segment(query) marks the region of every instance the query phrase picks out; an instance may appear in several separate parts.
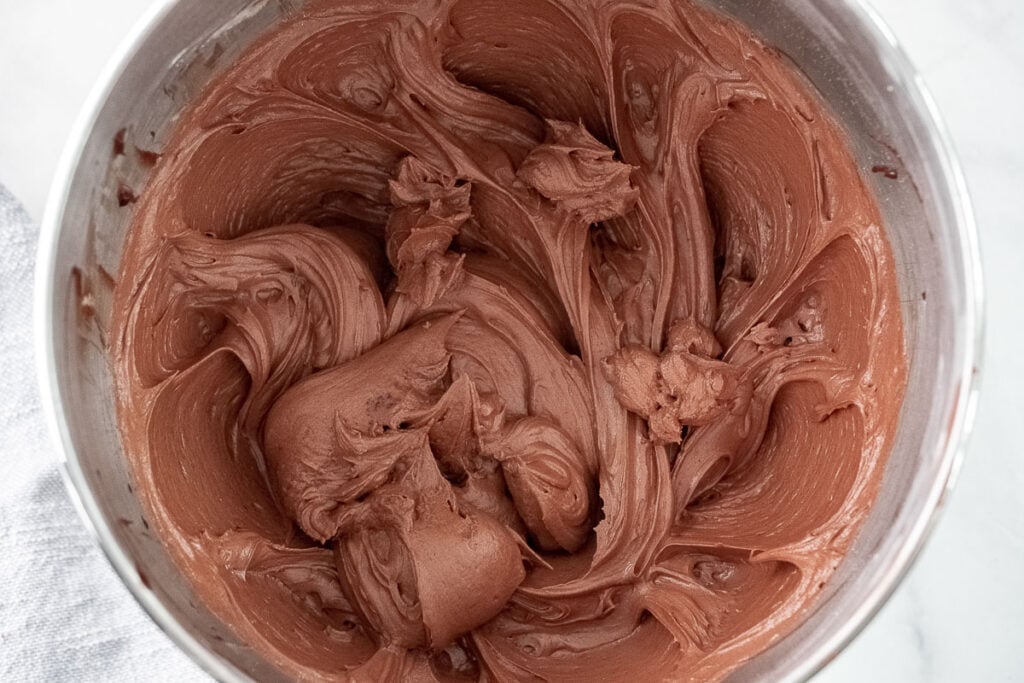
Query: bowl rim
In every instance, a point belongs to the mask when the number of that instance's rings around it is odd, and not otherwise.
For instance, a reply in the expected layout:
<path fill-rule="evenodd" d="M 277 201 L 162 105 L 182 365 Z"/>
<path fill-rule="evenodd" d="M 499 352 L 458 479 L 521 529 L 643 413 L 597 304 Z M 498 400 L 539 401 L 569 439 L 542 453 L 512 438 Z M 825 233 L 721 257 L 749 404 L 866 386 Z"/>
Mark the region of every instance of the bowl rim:
<path fill-rule="evenodd" d="M 976 413 L 984 337 L 984 304 L 982 269 L 976 222 L 965 177 L 936 102 L 891 29 L 866 0 L 819 0 L 849 14 L 875 52 L 881 54 L 895 71 L 937 155 L 939 176 L 949 192 L 953 206 L 965 289 L 961 367 L 957 372 L 959 391 L 948 418 L 949 427 L 940 446 L 941 462 L 922 509 L 894 560 L 855 611 L 803 661 L 785 675 L 785 681 L 806 681 L 824 668 L 860 634 L 895 591 L 915 563 L 938 520 L 958 477 Z M 202 669 L 219 681 L 250 680 L 247 674 L 207 648 L 173 617 L 155 593 L 145 586 L 102 513 L 80 465 L 63 409 L 57 369 L 53 319 L 58 242 L 73 178 L 101 110 L 126 68 L 179 0 L 154 0 L 116 49 L 84 103 L 62 153 L 47 200 L 39 235 L 33 303 L 37 378 L 42 407 L 67 493 L 85 526 L 135 600 L 163 632 Z"/>

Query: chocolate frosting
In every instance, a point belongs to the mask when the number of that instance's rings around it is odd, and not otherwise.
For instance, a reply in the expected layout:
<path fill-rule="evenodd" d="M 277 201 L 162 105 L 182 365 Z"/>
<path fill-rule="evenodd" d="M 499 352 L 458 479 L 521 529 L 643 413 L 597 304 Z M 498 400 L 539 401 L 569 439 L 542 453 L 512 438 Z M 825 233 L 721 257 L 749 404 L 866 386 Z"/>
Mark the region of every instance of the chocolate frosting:
<path fill-rule="evenodd" d="M 895 272 L 878 211 L 844 140 L 807 83 L 775 52 L 732 21 L 678 0 L 320 0 L 278 26 L 211 84 L 184 115 L 136 206 L 116 292 L 114 355 L 122 433 L 143 501 L 165 543 L 208 606 L 287 675 L 307 680 L 617 680 L 716 680 L 776 641 L 801 619 L 842 558 L 873 499 L 897 422 L 906 376 Z"/>

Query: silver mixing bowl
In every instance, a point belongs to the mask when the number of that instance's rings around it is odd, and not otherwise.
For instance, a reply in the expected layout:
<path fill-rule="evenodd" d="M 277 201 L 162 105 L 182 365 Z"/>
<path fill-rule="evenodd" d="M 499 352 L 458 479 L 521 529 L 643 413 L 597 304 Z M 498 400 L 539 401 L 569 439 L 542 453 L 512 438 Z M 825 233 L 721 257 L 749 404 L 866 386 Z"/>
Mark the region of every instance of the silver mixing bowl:
<path fill-rule="evenodd" d="M 736 671 L 732 680 L 805 680 L 827 663 L 861 630 L 895 588 L 918 553 L 953 482 L 974 411 L 980 346 L 981 285 L 975 228 L 963 179 L 932 101 L 889 30 L 860 0 L 707 0 L 711 5 L 744 22 L 790 57 L 816 85 L 846 129 L 866 178 L 879 199 L 898 265 L 910 375 L 898 433 L 878 499 L 849 554 L 804 624 Z M 131 209 L 119 207 L 119 186 L 142 188 L 149 169 L 133 155 L 113 156 L 113 139 L 122 128 L 128 148 L 160 149 L 180 112 L 205 83 L 283 15 L 299 9 L 301 0 L 159 0 L 125 43 L 99 83 L 68 143 L 43 222 L 37 274 L 37 339 L 42 400 L 59 446 L 71 496 L 122 580 L 161 628 L 204 668 L 220 680 L 276 680 L 282 676 L 204 608 L 145 522 L 119 440 L 106 340 L 110 309 L 110 274 L 116 275 Z M 898 169 L 898 181 L 868 171 L 875 167 Z"/>

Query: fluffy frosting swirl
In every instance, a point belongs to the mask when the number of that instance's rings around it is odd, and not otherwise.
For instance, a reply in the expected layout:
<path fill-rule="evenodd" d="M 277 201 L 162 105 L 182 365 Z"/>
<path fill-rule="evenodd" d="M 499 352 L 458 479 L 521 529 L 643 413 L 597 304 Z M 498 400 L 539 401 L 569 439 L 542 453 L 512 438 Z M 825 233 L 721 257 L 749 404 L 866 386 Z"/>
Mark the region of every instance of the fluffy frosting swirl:
<path fill-rule="evenodd" d="M 154 526 L 212 610 L 288 675 L 307 680 L 592 680 L 704 680 L 721 678 L 797 624 L 841 559 L 874 497 L 906 385 L 902 330 L 892 259 L 874 202 L 842 137 L 806 83 L 746 29 L 687 2 L 616 0 L 316 0 L 253 46 L 188 109 L 139 200 L 117 283 L 113 344 L 123 439 Z"/>

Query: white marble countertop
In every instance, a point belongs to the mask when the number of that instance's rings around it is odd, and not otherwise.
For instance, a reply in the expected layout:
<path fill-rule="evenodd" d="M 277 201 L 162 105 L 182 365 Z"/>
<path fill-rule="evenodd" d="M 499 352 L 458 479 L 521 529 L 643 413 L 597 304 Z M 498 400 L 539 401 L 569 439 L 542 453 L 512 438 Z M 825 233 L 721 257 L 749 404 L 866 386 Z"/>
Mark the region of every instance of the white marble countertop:
<path fill-rule="evenodd" d="M 1019 348 L 1024 331 L 1024 315 L 1018 278 L 1024 269 L 1024 135 L 1024 0 L 874 0 L 932 89 L 948 123 L 961 156 L 975 203 L 981 238 L 987 289 L 987 343 L 982 393 L 974 437 L 957 488 L 932 539 L 906 581 L 865 632 L 816 679 L 828 682 L 863 681 L 901 682 L 1024 681 L 1024 423 L 1024 402 L 1018 382 L 1024 380 L 1024 357 Z M 147 6 L 150 0 L 34 0 L 30 2 L 0 0 L 0 179 L 39 219 L 56 162 L 73 120 L 93 82 L 117 44 Z"/>

